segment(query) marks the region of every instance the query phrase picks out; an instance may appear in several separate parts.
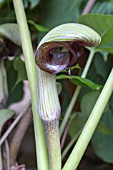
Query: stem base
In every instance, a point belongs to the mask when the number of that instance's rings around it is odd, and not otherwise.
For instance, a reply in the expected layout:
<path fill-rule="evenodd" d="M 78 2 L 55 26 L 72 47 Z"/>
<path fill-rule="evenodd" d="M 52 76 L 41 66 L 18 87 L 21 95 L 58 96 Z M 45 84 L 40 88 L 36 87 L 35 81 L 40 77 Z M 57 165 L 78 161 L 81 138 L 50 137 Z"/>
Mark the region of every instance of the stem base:
<path fill-rule="evenodd" d="M 61 156 L 60 145 L 59 130 L 59 121 L 57 120 L 49 122 L 45 121 L 43 122 L 46 135 L 46 137 L 48 149 L 49 156 L 50 170 L 61 170 Z"/>

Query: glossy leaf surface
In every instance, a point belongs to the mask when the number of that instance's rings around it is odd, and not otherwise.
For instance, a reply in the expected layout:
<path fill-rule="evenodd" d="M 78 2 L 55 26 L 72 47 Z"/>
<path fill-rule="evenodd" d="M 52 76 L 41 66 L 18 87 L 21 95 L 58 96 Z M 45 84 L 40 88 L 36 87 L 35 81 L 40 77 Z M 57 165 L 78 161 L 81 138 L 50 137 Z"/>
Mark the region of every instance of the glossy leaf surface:
<path fill-rule="evenodd" d="M 57 75 L 57 80 L 64 79 L 70 79 L 72 83 L 78 85 L 83 86 L 87 86 L 94 90 L 99 90 L 102 86 L 91 81 L 87 79 L 79 77 L 80 76 L 73 76 L 63 75 L 59 75 L 58 77 Z"/>

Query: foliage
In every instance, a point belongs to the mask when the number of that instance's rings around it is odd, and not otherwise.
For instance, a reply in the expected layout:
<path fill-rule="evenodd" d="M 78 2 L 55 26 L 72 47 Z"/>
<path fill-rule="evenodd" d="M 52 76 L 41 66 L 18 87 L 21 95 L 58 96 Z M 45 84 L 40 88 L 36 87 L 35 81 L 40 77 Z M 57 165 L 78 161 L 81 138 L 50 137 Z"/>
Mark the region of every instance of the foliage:
<path fill-rule="evenodd" d="M 64 79 L 70 79 L 70 80 L 73 84 L 83 86 L 87 86 L 94 90 L 99 90 L 102 86 L 92 82 L 90 80 L 76 76 L 61 75 L 57 76 L 56 80 L 57 78 L 57 80 Z"/>
<path fill-rule="evenodd" d="M 102 159 L 107 162 L 111 163 L 113 162 L 112 155 L 112 151 L 111 153 L 112 148 L 113 136 L 113 124 L 112 119 L 113 121 L 113 117 L 112 113 L 113 111 L 110 106 L 111 105 L 113 104 L 110 101 L 107 107 L 104 112 L 103 116 L 100 122 L 94 135 L 92 139 L 92 143 L 96 153 Z M 81 102 L 81 107 L 82 113 L 86 119 L 87 119 L 96 101 L 99 94 L 99 92 L 94 92 L 94 91 L 86 94 L 83 98 Z"/>

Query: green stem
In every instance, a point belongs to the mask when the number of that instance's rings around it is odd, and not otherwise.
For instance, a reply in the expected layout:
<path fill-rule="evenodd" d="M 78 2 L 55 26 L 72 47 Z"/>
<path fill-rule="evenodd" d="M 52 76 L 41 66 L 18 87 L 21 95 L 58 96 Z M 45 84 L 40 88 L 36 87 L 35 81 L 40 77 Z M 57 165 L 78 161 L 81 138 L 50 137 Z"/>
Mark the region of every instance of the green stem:
<path fill-rule="evenodd" d="M 60 147 L 59 132 L 59 121 L 57 120 L 49 122 L 44 122 L 44 124 L 46 136 L 48 148 L 49 156 L 50 170 L 61 170 L 61 152 Z"/>
<path fill-rule="evenodd" d="M 77 167 L 86 149 L 93 134 L 98 124 L 104 110 L 113 91 L 113 69 L 112 69 L 110 74 L 98 99 L 92 111 L 90 116 L 87 121 L 85 126 L 76 144 L 72 152 L 67 161 L 62 170 L 75 170 Z"/>
<path fill-rule="evenodd" d="M 62 136 L 64 129 L 71 113 L 75 103 L 77 99 L 81 89 L 81 86 L 78 86 L 75 91 L 72 98 L 70 103 L 68 107 L 64 117 L 62 123 L 60 127 L 60 138 Z M 82 74 L 81 77 L 84 78 L 85 78 L 87 74 L 89 69 L 95 53 L 95 50 L 91 50 L 90 53 L 89 57 L 84 69 Z"/>
<path fill-rule="evenodd" d="M 36 65 L 34 60 L 34 56 L 31 41 L 29 31 L 25 14 L 22 0 L 13 0 L 14 6 L 15 11 L 18 24 L 19 27 L 22 44 L 23 51 L 25 59 L 25 63 L 28 77 L 30 89 L 32 101 L 32 105 L 34 121 L 35 138 L 36 144 L 36 150 L 38 166 L 38 170 L 48 170 L 48 160 L 46 144 L 45 140 L 44 131 L 41 120 L 40 119 L 37 112 L 36 102 L 37 92 L 36 94 L 37 89 L 36 82 L 37 82 L 36 77 Z"/>

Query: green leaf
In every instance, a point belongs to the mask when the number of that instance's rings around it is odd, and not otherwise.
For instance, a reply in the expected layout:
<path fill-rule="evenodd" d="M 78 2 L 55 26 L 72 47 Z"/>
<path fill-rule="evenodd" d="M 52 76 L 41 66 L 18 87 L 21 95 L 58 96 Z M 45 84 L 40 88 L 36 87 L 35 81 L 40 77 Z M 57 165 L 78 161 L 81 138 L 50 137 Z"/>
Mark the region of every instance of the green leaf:
<path fill-rule="evenodd" d="M 62 90 L 62 84 L 58 82 L 56 82 L 57 88 L 57 92 L 59 96 Z"/>
<path fill-rule="evenodd" d="M 2 3 L 6 0 L 0 0 L 0 3 Z"/>
<path fill-rule="evenodd" d="M 106 46 L 99 48 L 98 47 L 98 51 L 103 51 L 108 52 L 112 54 L 113 54 L 113 48 L 109 47 L 104 47 Z"/>
<path fill-rule="evenodd" d="M 113 93 L 110 99 L 110 107 L 113 113 Z"/>
<path fill-rule="evenodd" d="M 38 5 L 40 1 L 41 0 L 29 0 L 31 4 L 30 5 L 31 10 L 32 9 Z"/>
<path fill-rule="evenodd" d="M 110 27 L 110 28 L 106 30 L 102 36 L 102 40 L 98 47 L 96 48 L 100 50 L 105 50 L 105 51 L 113 53 L 113 26 Z"/>
<path fill-rule="evenodd" d="M 40 31 L 41 32 L 48 32 L 49 30 L 49 29 L 41 25 L 37 24 L 33 21 L 32 20 L 28 20 L 28 23 L 34 26 L 36 30 Z"/>
<path fill-rule="evenodd" d="M 19 32 L 17 24 L 3 24 L 1 25 L 0 26 L 0 36 L 4 38 L 4 37 L 8 39 L 14 43 L 15 44 L 19 46 L 21 46 L 21 41 Z"/>
<path fill-rule="evenodd" d="M 9 95 L 8 100 L 6 104 L 6 108 L 7 107 L 11 104 L 15 102 L 17 102 L 21 100 L 23 96 L 24 92 L 23 94 L 23 82 L 20 82 L 14 89 L 14 86 L 17 80 L 17 71 L 14 69 L 13 64 L 14 61 L 13 60 L 11 61 L 6 60 L 6 70 L 7 74 L 8 88 Z"/>
<path fill-rule="evenodd" d="M 80 16 L 79 19 L 79 23 L 85 24 L 86 25 L 92 28 L 96 31 L 101 35 L 101 43 L 95 48 L 99 51 L 104 51 L 108 52 L 113 53 L 113 16 L 111 15 L 99 15 L 95 14 L 97 15 L 88 15 Z"/>
<path fill-rule="evenodd" d="M 90 27 L 100 34 L 102 36 L 113 24 L 113 15 L 106 15 L 92 14 L 88 14 L 86 15 L 81 16 L 78 18 L 78 22 L 82 24 L 86 25 Z"/>
<path fill-rule="evenodd" d="M 113 151 L 113 115 L 110 108 L 110 105 L 108 104 L 105 110 L 97 128 L 95 132 L 91 141 L 93 145 L 94 150 L 97 155 L 98 156 L 103 160 L 110 163 L 113 163 L 113 154 L 112 149 Z M 98 98 L 100 92 L 98 91 L 94 91 L 86 94 L 82 99 L 81 104 L 81 108 L 82 114 L 86 120 L 87 120 Z"/>
<path fill-rule="evenodd" d="M 72 77 L 72 83 L 76 85 L 87 86 L 91 88 L 93 90 L 98 90 L 102 88 L 102 85 L 97 84 L 87 79 L 78 77 L 77 79 L 75 78 L 73 79 Z"/>
<path fill-rule="evenodd" d="M 87 79 L 76 76 L 61 75 L 60 75 L 59 74 L 56 78 L 57 80 L 62 79 L 70 79 L 73 84 L 83 86 L 87 86 L 94 90 L 99 90 L 102 86 L 91 81 Z"/>
<path fill-rule="evenodd" d="M 89 92 L 82 98 L 81 103 L 81 111 L 85 118 L 87 119 L 88 118 L 90 114 L 97 99 L 100 93 L 100 91 L 93 91 Z"/>
<path fill-rule="evenodd" d="M 72 71 L 76 69 L 77 69 L 81 70 L 81 66 L 80 68 L 79 64 L 75 64 L 77 65 L 70 67 L 71 72 Z M 60 72 L 64 73 L 67 73 L 67 70 L 65 69 Z"/>
<path fill-rule="evenodd" d="M 85 121 L 85 120 L 81 113 L 80 112 L 78 113 L 73 113 L 70 118 L 73 116 L 73 117 L 70 123 L 69 129 L 69 133 L 71 137 L 71 138 L 75 138 L 73 137 L 84 127 Z"/>
<path fill-rule="evenodd" d="M 3 109 L 1 110 L 0 111 L 0 134 L 2 129 L 2 128 L 5 122 L 13 116 L 14 116 L 15 112 L 12 110 L 7 109 Z"/>
<path fill-rule="evenodd" d="M 7 3 L 7 0 L 0 0 L 0 10 L 3 6 L 3 5 Z"/>
<path fill-rule="evenodd" d="M 80 64 L 76 64 L 76 65 L 71 67 L 71 71 L 73 71 L 75 69 L 80 69 L 82 68 L 78 65 Z"/>
<path fill-rule="evenodd" d="M 40 20 L 42 25 L 44 25 L 49 28 L 52 28 L 61 24 L 69 22 L 76 22 L 79 15 L 79 7 L 82 1 L 83 0 L 75 0 L 77 1 L 69 0 L 47 0 L 49 1 L 43 0 L 40 6 L 39 13 L 38 12 L 39 20 Z"/>
<path fill-rule="evenodd" d="M 110 130 L 104 123 L 100 122 L 97 128 L 97 132 L 98 131 L 106 135 L 113 135 L 113 130 Z"/>
<path fill-rule="evenodd" d="M 29 5 L 28 0 L 23 0 L 24 6 L 24 8 L 28 8 L 28 3 Z"/>
<path fill-rule="evenodd" d="M 102 42 L 98 45 L 101 46 L 102 46 L 109 43 L 109 44 L 112 43 L 113 43 L 113 35 L 112 37 L 113 33 L 113 26 L 110 27 L 110 28 L 106 30 L 102 36 Z"/>
<path fill-rule="evenodd" d="M 98 131 L 98 128 L 94 135 L 92 139 L 92 142 L 94 150 L 98 157 L 99 157 L 104 161 L 109 163 L 113 163 L 113 133 L 109 134 L 108 134 L 110 131 L 113 132 L 113 115 L 109 109 L 107 112 L 105 112 L 102 118 L 102 120 L 101 120 L 104 125 L 105 126 L 103 127 L 107 127 L 108 130 L 106 130 L 106 128 L 103 129 L 103 131 L 101 128 L 101 131 Z M 107 131 L 107 133 L 106 135 L 106 131 Z"/>
<path fill-rule="evenodd" d="M 91 13 L 105 14 L 112 14 L 113 12 L 113 7 L 112 9 L 113 3 L 113 2 L 107 1 L 107 2 L 102 0 L 102 2 L 99 1 L 101 0 L 97 1 L 91 11 Z"/>
<path fill-rule="evenodd" d="M 39 4 L 40 0 L 23 0 L 24 1 L 24 6 L 25 8 L 28 8 L 29 6 L 30 5 L 30 8 L 31 10 L 34 8 Z M 30 4 L 29 4 L 30 3 Z"/>
<path fill-rule="evenodd" d="M 2 2 L 5 2 L 5 0 L 0 0 L 0 5 L 4 3 Z"/>
<path fill-rule="evenodd" d="M 108 73 L 108 76 L 110 72 L 113 67 L 113 61 L 112 63 L 113 59 L 113 55 L 109 54 L 107 58 L 106 64 Z"/>
<path fill-rule="evenodd" d="M 26 71 L 25 64 L 21 59 L 22 58 L 18 57 L 14 60 L 13 64 L 14 68 L 17 72 L 17 79 L 15 84 L 13 88 L 16 88 L 14 87 L 18 85 L 17 84 L 24 80 L 27 80 L 27 75 Z"/>
<path fill-rule="evenodd" d="M 100 53 L 97 53 L 94 60 L 94 65 L 96 69 L 97 74 L 99 75 L 105 80 L 107 77 L 108 76 L 107 65 L 103 57 Z"/>
<path fill-rule="evenodd" d="M 22 100 L 24 94 L 23 87 L 23 82 L 20 82 L 14 89 L 9 92 L 9 97 L 5 106 L 7 107 L 13 103 L 20 102 L 18 101 Z M 13 87 L 14 87 L 14 86 L 13 85 Z"/>

